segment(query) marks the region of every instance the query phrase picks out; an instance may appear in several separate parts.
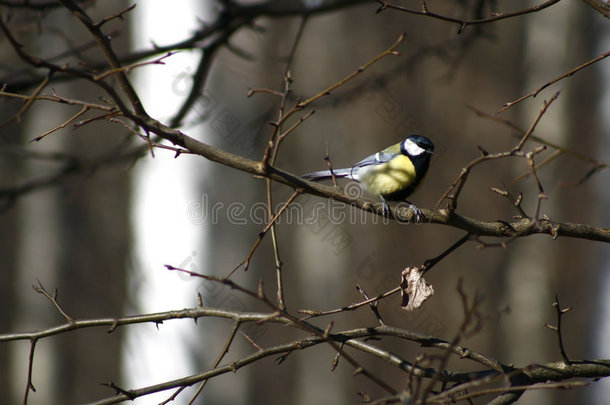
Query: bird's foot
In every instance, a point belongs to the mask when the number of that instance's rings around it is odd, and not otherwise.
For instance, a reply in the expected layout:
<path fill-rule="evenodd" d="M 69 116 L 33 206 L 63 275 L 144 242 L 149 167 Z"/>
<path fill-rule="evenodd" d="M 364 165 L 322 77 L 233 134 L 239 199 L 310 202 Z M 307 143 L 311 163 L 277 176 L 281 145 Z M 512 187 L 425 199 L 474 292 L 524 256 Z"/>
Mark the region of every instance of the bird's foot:
<path fill-rule="evenodd" d="M 382 213 L 383 217 L 389 217 L 390 213 L 390 209 L 385 199 L 382 199 Z"/>
<path fill-rule="evenodd" d="M 413 212 L 413 223 L 419 224 L 423 223 L 424 217 L 420 209 L 417 208 L 414 204 L 408 203 L 409 207 Z"/>

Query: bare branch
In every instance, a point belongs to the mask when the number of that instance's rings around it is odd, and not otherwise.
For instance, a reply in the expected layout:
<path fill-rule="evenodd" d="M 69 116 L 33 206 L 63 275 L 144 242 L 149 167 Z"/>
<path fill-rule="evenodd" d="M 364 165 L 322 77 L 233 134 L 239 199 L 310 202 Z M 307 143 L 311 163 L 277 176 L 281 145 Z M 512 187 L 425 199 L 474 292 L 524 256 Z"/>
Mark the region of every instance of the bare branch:
<path fill-rule="evenodd" d="M 28 369 L 25 389 L 23 401 L 23 405 L 27 405 L 28 401 L 29 392 L 31 391 L 36 392 L 35 386 L 33 384 L 32 377 L 33 373 L 34 361 L 34 356 L 36 344 L 39 339 L 32 338 L 30 343 L 30 347 L 28 359 Z"/>
<path fill-rule="evenodd" d="M 280 210 L 274 215 L 262 231 L 260 232 L 257 240 L 244 260 L 229 273 L 225 278 L 228 278 L 238 269 L 244 266 L 244 270 L 247 271 L 249 267 L 250 262 L 254 253 L 262 241 L 264 237 L 277 221 L 282 214 L 301 192 L 297 189 L 282 206 Z"/>
<path fill-rule="evenodd" d="M 548 324 L 545 324 L 546 327 L 556 332 L 560 353 L 563 361 L 567 364 L 571 363 L 566 353 L 563 341 L 561 325 L 562 316 L 573 308 L 570 307 L 562 308 L 561 307 L 558 300 L 558 296 L 556 294 L 555 299 L 552 305 L 556 311 L 557 317 L 557 325 L 553 326 Z"/>
<path fill-rule="evenodd" d="M 458 32 L 461 33 L 467 26 L 491 23 L 501 20 L 536 12 L 551 6 L 559 2 L 561 0 L 550 0 L 523 10 L 505 13 L 494 12 L 492 17 L 475 20 L 463 20 L 430 12 L 424 0 L 421 11 L 414 10 L 388 3 L 390 2 L 379 0 L 375 0 L 381 5 L 377 11 L 378 14 L 386 9 L 392 9 L 411 14 L 428 17 L 440 20 L 457 24 L 460 26 Z"/>
<path fill-rule="evenodd" d="M 549 101 L 545 101 L 536 118 L 517 144 L 510 151 L 491 154 L 485 152 L 479 157 L 473 160 L 466 166 L 462 170 L 456 179 L 445 193 L 441 197 L 436 204 L 437 208 L 445 199 L 449 200 L 448 208 L 451 213 L 457 208 L 457 200 L 461 191 L 464 186 L 470 172 L 473 168 L 484 162 L 497 159 L 511 157 L 528 157 L 521 150 L 528 139 L 534 131 L 540 120 L 554 100 L 560 95 L 558 91 Z"/>
<path fill-rule="evenodd" d="M 97 42 L 98 46 L 103 52 L 111 68 L 117 72 L 116 76 L 124 93 L 129 100 L 134 111 L 144 117 L 146 114 L 141 102 L 134 89 L 121 67 L 119 60 L 112 48 L 109 38 L 101 32 L 100 28 L 101 24 L 95 24 L 89 16 L 73 0 L 60 0 L 60 2 L 78 18 L 89 31 L 93 37 Z M 102 80 L 93 78 L 96 83 Z"/>
<path fill-rule="evenodd" d="M 35 291 L 45 296 L 54 306 L 57 310 L 69 323 L 73 323 L 74 321 L 70 316 L 66 314 L 57 301 L 58 292 L 55 288 L 52 294 L 47 291 L 40 281 L 38 281 L 38 286 L 34 285 L 32 286 Z"/>
<path fill-rule="evenodd" d="M 610 5 L 607 1 L 601 0 L 582 0 L 586 3 L 592 7 L 600 13 L 605 17 L 610 19 Z"/>
<path fill-rule="evenodd" d="M 554 79 L 544 84 L 535 90 L 513 101 L 505 103 L 501 109 L 496 112 L 497 115 L 502 112 L 516 104 L 521 102 L 531 97 L 535 97 L 542 91 L 546 88 L 555 83 L 565 78 L 570 77 L 579 71 L 609 56 L 610 56 L 610 51 L 609 51 L 587 62 L 576 67 Z"/>

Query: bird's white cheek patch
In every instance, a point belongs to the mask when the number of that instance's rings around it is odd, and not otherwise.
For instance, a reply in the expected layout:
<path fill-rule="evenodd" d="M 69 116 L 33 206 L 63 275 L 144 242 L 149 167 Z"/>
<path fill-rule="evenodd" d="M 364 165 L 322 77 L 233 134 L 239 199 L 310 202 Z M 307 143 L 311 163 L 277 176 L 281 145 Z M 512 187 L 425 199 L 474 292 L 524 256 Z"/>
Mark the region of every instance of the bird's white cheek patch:
<path fill-rule="evenodd" d="M 413 156 L 417 156 L 420 155 L 425 152 L 425 150 L 417 145 L 417 144 L 409 140 L 405 140 L 403 144 L 404 148 L 407 152 L 409 154 Z"/>

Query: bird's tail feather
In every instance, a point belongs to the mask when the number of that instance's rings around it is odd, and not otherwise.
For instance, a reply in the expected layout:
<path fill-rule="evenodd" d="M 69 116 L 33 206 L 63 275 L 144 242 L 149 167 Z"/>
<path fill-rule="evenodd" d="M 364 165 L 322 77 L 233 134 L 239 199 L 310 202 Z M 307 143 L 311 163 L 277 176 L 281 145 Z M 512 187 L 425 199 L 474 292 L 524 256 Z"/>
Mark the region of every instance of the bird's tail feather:
<path fill-rule="evenodd" d="M 319 171 L 308 173 L 302 176 L 303 178 L 311 180 L 319 180 L 328 179 L 332 177 L 330 170 L 326 170 L 322 171 Z M 343 169 L 333 169 L 333 173 L 335 177 L 350 177 L 352 172 L 352 168 L 345 168 Z"/>

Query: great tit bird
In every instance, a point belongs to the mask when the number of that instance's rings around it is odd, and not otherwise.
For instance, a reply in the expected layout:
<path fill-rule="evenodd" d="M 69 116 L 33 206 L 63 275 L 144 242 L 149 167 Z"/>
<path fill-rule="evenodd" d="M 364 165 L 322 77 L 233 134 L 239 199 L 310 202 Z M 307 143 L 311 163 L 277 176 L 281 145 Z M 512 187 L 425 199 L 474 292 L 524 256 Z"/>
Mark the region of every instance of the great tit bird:
<path fill-rule="evenodd" d="M 361 183 L 367 191 L 380 197 L 382 201 L 384 214 L 389 212 L 387 201 L 403 201 L 418 188 L 428 169 L 431 156 L 434 151 L 434 144 L 427 138 L 420 135 L 409 135 L 406 139 L 360 161 L 350 168 L 338 169 L 333 169 L 332 175 L 330 170 L 318 171 L 303 175 L 304 179 L 319 180 L 331 178 L 333 173 L 335 177 L 345 177 Z M 420 223 L 421 215 L 420 210 L 412 204 L 407 202 L 414 211 L 416 220 Z"/>

